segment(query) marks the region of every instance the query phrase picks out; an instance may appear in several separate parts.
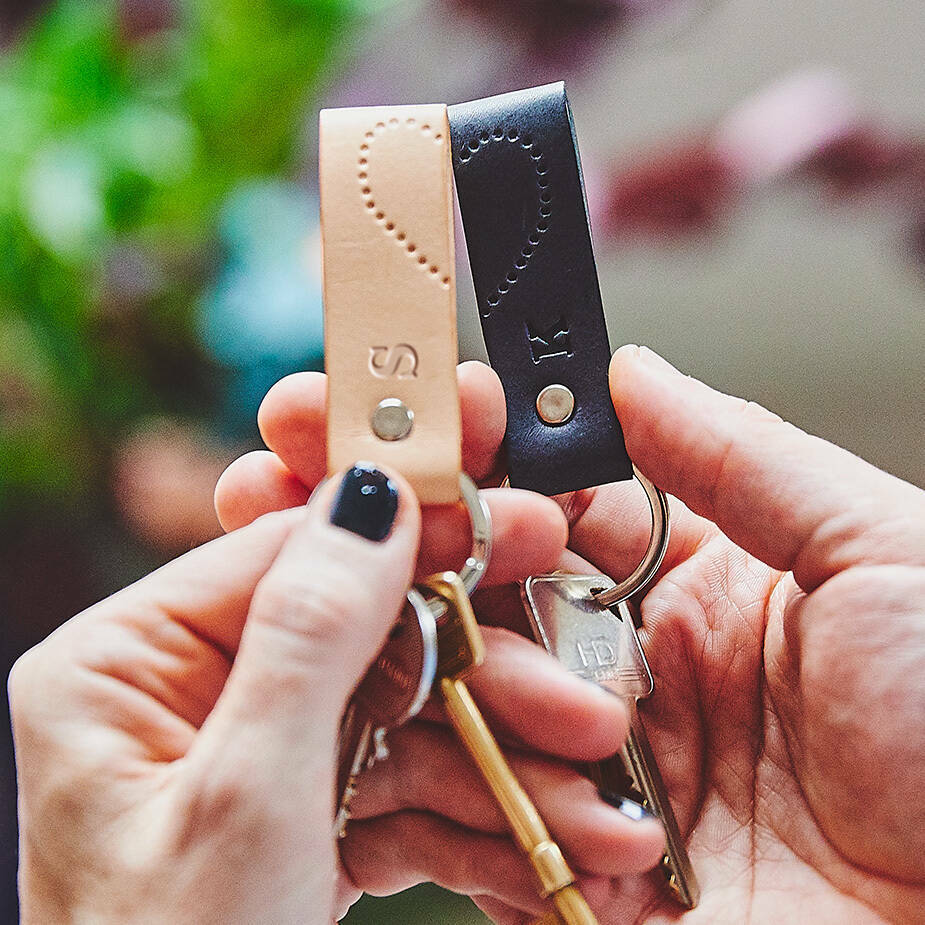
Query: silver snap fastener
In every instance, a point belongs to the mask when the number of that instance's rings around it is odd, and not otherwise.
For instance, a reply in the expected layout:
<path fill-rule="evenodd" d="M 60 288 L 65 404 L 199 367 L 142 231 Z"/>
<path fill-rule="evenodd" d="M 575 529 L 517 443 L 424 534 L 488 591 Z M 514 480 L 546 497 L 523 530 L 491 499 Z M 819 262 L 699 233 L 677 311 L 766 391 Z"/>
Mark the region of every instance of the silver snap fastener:
<path fill-rule="evenodd" d="M 373 413 L 371 420 L 372 430 L 378 438 L 387 441 L 397 441 L 405 438 L 412 432 L 414 420 L 414 413 L 401 400 L 394 398 L 387 398 L 380 402 Z"/>
<path fill-rule="evenodd" d="M 574 395 L 566 386 L 559 384 L 553 384 L 542 389 L 536 400 L 536 406 L 539 416 L 548 425 L 561 425 L 570 419 L 574 411 L 575 403 Z"/>

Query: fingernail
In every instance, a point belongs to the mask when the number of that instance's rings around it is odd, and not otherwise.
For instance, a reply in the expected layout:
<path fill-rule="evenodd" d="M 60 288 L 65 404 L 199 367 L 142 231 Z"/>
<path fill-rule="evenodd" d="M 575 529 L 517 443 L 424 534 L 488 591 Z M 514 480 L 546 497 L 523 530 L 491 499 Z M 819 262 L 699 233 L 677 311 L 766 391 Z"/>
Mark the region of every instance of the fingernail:
<path fill-rule="evenodd" d="M 625 815 L 635 821 L 654 818 L 652 814 L 640 804 L 631 799 L 618 794 L 613 794 L 601 792 L 602 799 L 611 806 L 617 809 Z"/>
<path fill-rule="evenodd" d="M 398 490 L 394 483 L 380 470 L 370 463 L 357 462 L 344 476 L 332 507 L 330 523 L 373 541 L 380 542 L 388 536 L 396 517 L 398 506 Z"/>

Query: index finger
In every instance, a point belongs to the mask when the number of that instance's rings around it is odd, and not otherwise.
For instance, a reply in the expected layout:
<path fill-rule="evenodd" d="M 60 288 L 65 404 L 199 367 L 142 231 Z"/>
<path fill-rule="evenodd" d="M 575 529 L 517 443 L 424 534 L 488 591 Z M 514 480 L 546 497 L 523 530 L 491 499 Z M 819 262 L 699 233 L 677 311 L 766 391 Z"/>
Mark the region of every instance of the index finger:
<path fill-rule="evenodd" d="M 326 418 L 327 376 L 316 372 L 303 372 L 287 376 L 272 387 L 261 404 L 258 419 L 261 434 L 267 446 L 277 454 L 287 468 L 311 489 L 326 475 Z M 477 481 L 487 477 L 499 468 L 499 455 L 506 424 L 506 412 L 503 391 L 497 375 L 485 364 L 470 360 L 457 366 L 461 412 L 463 469 Z"/>

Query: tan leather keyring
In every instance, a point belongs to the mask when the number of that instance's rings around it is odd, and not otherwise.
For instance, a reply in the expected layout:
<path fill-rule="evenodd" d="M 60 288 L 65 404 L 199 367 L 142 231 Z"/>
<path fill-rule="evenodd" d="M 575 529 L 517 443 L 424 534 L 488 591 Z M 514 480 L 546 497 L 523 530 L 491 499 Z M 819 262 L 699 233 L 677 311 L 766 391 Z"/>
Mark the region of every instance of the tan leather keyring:
<path fill-rule="evenodd" d="M 328 474 L 364 459 L 395 468 L 408 478 L 423 504 L 449 504 L 460 500 L 461 428 L 456 371 L 457 358 L 454 230 L 449 128 L 444 104 L 323 110 L 320 119 L 320 178 L 325 310 L 325 358 L 328 377 Z"/>

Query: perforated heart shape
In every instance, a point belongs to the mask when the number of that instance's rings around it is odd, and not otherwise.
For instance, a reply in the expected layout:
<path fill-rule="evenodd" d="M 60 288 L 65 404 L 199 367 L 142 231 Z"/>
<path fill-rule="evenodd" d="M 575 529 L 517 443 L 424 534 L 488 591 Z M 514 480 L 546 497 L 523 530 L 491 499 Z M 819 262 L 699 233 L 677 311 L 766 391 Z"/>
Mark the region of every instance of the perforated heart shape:
<path fill-rule="evenodd" d="M 497 126 L 493 132 L 483 131 L 477 138 L 471 139 L 458 155 L 461 165 L 467 164 L 490 144 L 511 144 L 520 147 L 530 158 L 536 174 L 538 198 L 537 207 L 537 221 L 523 246 L 513 259 L 510 268 L 491 294 L 486 297 L 486 305 L 480 309 L 483 317 L 489 317 L 492 311 L 498 307 L 519 278 L 519 274 L 526 270 L 549 227 L 549 220 L 552 214 L 552 195 L 549 180 L 549 169 L 542 152 L 538 149 L 529 135 L 521 135 L 516 127 L 506 130 Z"/>
<path fill-rule="evenodd" d="M 426 122 L 421 123 L 414 116 L 403 119 L 392 117 L 387 122 L 379 121 L 366 133 L 359 149 L 358 166 L 358 179 L 362 198 L 367 211 L 386 235 L 392 238 L 418 268 L 445 289 L 449 289 L 451 281 L 450 270 L 441 266 L 430 257 L 414 233 L 412 215 L 402 217 L 403 202 L 389 202 L 389 192 L 385 184 L 377 188 L 375 181 L 375 152 L 377 145 L 397 143 L 402 145 L 415 144 L 423 142 L 443 146 L 448 142 L 443 133 L 435 130 Z"/>

